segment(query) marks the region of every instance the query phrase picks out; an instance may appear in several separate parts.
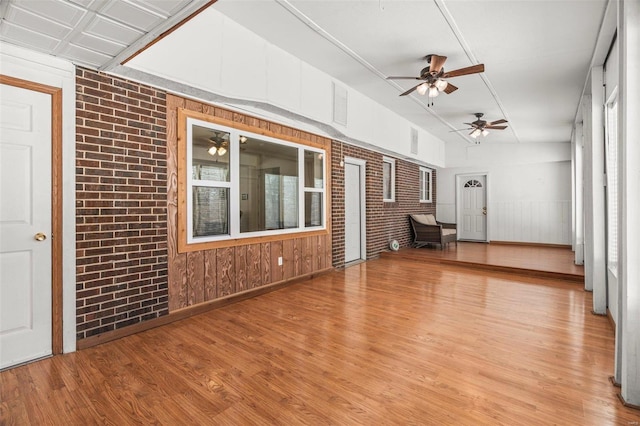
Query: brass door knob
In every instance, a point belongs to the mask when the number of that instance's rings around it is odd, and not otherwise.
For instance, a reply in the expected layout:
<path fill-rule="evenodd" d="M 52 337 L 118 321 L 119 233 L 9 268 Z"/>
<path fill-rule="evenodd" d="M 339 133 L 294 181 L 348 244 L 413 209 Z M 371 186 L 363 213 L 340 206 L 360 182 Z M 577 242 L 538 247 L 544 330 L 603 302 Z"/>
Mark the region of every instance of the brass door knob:
<path fill-rule="evenodd" d="M 47 238 L 45 234 L 41 232 L 35 234 L 34 239 L 38 241 L 43 241 Z"/>
<path fill-rule="evenodd" d="M 482 214 L 486 216 L 487 214 L 487 208 L 485 207 L 483 207 Z"/>

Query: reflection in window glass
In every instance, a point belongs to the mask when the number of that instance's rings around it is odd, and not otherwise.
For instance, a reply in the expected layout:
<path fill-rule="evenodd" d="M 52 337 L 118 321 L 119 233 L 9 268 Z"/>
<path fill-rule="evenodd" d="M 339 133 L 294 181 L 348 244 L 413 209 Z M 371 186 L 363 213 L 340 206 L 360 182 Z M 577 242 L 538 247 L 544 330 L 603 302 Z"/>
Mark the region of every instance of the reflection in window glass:
<path fill-rule="evenodd" d="M 388 201 L 395 201 L 395 193 L 394 189 L 395 183 L 395 163 L 393 159 L 388 159 L 385 157 L 382 164 L 383 168 L 383 200 Z"/>
<path fill-rule="evenodd" d="M 305 150 L 304 157 L 305 165 L 304 163 L 305 175 L 305 188 L 323 188 L 324 184 L 323 171 L 323 154 L 321 153 Z"/>
<path fill-rule="evenodd" d="M 226 182 L 230 181 L 229 165 L 230 157 L 230 133 L 212 129 L 196 125 L 192 125 L 192 179 L 199 180 Z"/>
<path fill-rule="evenodd" d="M 319 192 L 305 192 L 305 227 L 322 226 L 322 202 L 323 194 Z"/>
<path fill-rule="evenodd" d="M 221 235 L 225 235 L 229 233 L 228 221 L 229 205 L 229 188 L 201 187 L 193 186 L 193 237 Z"/>
<path fill-rule="evenodd" d="M 293 228 L 298 228 L 298 148 L 270 142 L 250 137 L 245 137 L 240 149 L 240 233 Z"/>
<path fill-rule="evenodd" d="M 431 196 L 432 190 L 432 171 L 426 168 L 420 167 L 419 183 L 420 191 L 420 202 L 432 202 Z"/>

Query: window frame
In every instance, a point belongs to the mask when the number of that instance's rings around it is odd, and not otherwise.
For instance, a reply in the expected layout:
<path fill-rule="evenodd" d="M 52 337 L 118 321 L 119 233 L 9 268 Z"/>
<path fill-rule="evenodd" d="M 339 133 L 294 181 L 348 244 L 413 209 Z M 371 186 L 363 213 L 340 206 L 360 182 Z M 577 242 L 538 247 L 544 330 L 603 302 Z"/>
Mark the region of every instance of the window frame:
<path fill-rule="evenodd" d="M 618 226 L 619 215 L 618 202 L 618 191 L 619 187 L 618 176 L 618 137 L 617 119 L 619 110 L 619 102 L 617 86 L 605 105 L 605 167 L 606 189 L 606 260 L 607 268 L 616 278 L 618 275 L 619 255 L 618 250 L 618 242 L 620 237 Z"/>
<path fill-rule="evenodd" d="M 383 189 L 383 195 L 382 193 L 383 202 L 396 202 L 395 192 L 396 186 L 395 180 L 396 170 L 396 160 L 392 158 L 384 156 L 383 159 L 382 175 Z M 384 164 L 386 163 L 391 165 L 390 172 L 391 194 L 391 198 L 385 198 L 385 187 L 384 182 L 385 184 L 384 173 Z"/>
<path fill-rule="evenodd" d="M 426 167 L 420 166 L 419 169 L 419 179 L 420 203 L 432 203 L 433 197 L 433 170 Z M 428 182 L 425 181 L 423 177 L 425 175 L 429 176 Z M 428 184 L 428 188 L 425 188 L 425 183 L 429 183 Z M 427 197 L 423 196 L 428 193 Z"/>
<path fill-rule="evenodd" d="M 201 113 L 179 107 L 178 112 L 177 176 L 178 253 L 207 249 L 281 240 L 301 236 L 324 235 L 328 233 L 331 217 L 328 203 L 330 188 L 329 175 L 330 143 L 312 142 L 291 136 Z M 239 140 L 241 134 L 268 142 L 296 148 L 298 157 L 298 227 L 294 228 L 248 232 L 240 233 L 240 163 Z M 230 133 L 228 152 L 230 156 L 229 171 L 229 182 L 215 182 L 214 187 L 225 187 L 228 183 L 229 193 L 229 234 L 200 237 L 193 236 L 192 163 L 192 148 L 191 137 L 193 124 Z M 304 155 L 306 151 L 323 154 L 322 168 L 323 188 L 306 188 L 304 178 Z M 322 192 L 321 226 L 305 226 L 305 196 L 307 192 Z"/>

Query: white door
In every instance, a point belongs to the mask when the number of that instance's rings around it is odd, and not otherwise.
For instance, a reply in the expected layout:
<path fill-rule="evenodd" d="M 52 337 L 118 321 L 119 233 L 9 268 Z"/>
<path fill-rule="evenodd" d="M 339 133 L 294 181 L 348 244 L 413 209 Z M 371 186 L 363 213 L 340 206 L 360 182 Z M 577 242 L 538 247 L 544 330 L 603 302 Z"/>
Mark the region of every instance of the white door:
<path fill-rule="evenodd" d="M 487 230 L 486 185 L 486 176 L 482 175 L 476 176 L 466 176 L 460 180 L 461 184 L 461 224 L 459 231 L 459 239 L 479 241 L 487 241 Z"/>
<path fill-rule="evenodd" d="M 1 83 L 0 88 L 0 369 L 52 354 L 52 298 L 51 193 L 52 101 L 50 95 Z"/>
<path fill-rule="evenodd" d="M 362 196 L 364 189 L 362 188 L 361 171 L 364 165 L 355 164 L 346 162 L 344 166 L 345 196 L 345 263 L 362 259 L 363 255 L 363 214 L 364 205 L 362 203 Z"/>

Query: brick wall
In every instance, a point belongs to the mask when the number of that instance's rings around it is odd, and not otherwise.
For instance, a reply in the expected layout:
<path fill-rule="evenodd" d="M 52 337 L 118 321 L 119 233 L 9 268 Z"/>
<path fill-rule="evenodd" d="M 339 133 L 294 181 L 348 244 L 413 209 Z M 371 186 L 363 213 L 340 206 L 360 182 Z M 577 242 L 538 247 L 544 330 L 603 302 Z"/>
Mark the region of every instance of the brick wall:
<path fill-rule="evenodd" d="M 167 265 L 167 217 L 166 124 L 166 94 L 159 90 L 105 74 L 77 67 L 76 76 L 76 176 L 77 338 L 81 339 L 168 314 Z"/>
<path fill-rule="evenodd" d="M 431 213 L 435 215 L 436 205 L 436 170 L 433 171 L 433 191 L 431 203 L 419 203 L 419 165 L 396 158 L 395 168 L 396 176 L 395 202 L 389 203 L 382 200 L 383 176 L 382 167 L 383 155 L 366 149 L 349 145 L 334 141 L 332 147 L 332 182 L 332 197 L 333 266 L 340 267 L 344 265 L 345 250 L 344 231 L 344 167 L 339 165 L 344 156 L 366 160 L 366 219 L 367 259 L 378 256 L 380 252 L 388 250 L 389 241 L 396 238 L 402 247 L 408 247 L 412 240 L 412 233 L 407 216 L 412 213 Z"/>

